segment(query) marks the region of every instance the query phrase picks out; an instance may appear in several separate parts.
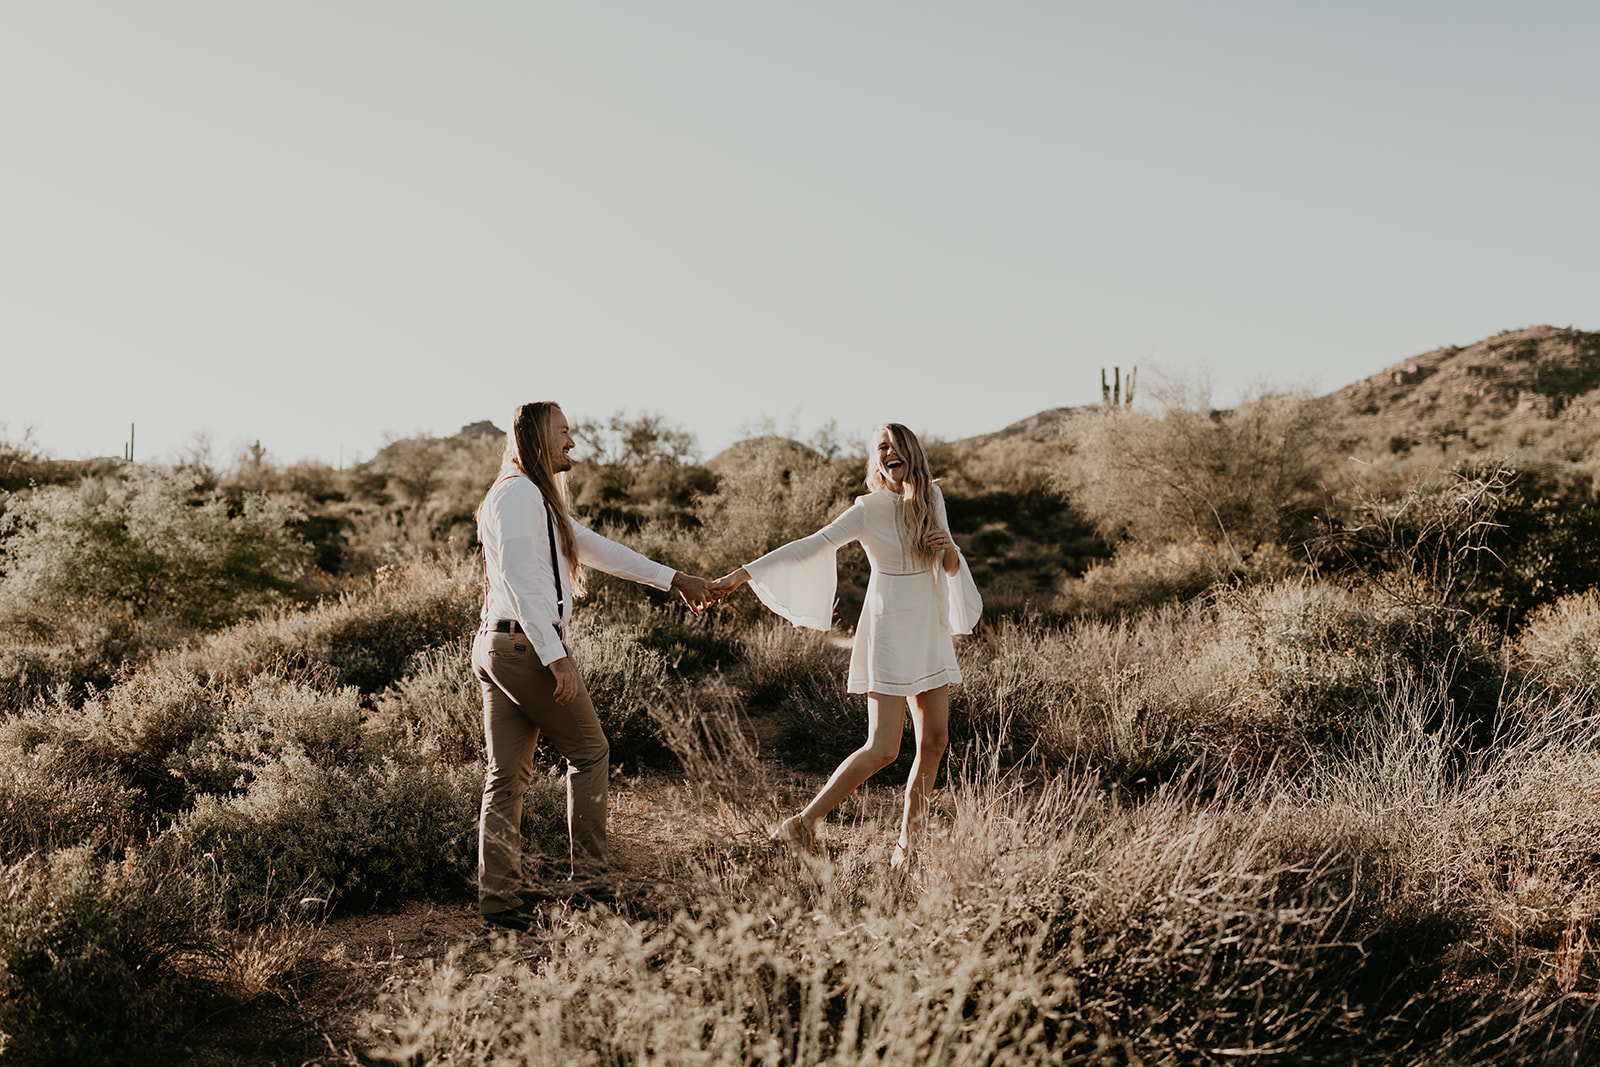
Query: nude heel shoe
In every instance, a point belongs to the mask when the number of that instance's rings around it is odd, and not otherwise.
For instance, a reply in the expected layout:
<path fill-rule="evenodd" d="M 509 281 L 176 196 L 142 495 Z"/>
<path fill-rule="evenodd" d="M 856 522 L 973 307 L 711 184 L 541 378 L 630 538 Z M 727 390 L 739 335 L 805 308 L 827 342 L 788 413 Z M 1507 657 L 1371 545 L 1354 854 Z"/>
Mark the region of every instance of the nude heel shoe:
<path fill-rule="evenodd" d="M 785 845 L 792 852 L 808 856 L 815 855 L 815 835 L 799 816 L 791 816 L 782 822 L 773 836 L 773 840 Z"/>

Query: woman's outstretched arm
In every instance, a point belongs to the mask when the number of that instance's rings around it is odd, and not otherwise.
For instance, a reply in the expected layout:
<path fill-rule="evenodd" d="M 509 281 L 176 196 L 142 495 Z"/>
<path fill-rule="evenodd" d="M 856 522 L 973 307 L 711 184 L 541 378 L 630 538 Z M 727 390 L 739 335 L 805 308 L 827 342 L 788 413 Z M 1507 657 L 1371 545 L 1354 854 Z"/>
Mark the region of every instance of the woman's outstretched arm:
<path fill-rule="evenodd" d="M 749 581 L 750 576 L 747 570 L 742 566 L 711 583 L 708 587 L 708 592 L 712 603 L 719 602 L 724 599 L 741 585 Z"/>

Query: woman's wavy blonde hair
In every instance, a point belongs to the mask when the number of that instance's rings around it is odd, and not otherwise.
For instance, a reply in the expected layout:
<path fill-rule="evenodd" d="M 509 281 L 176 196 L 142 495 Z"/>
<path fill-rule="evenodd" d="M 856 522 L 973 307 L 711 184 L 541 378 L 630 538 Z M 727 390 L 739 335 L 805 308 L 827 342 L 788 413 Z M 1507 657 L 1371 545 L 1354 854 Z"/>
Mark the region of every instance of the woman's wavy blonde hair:
<path fill-rule="evenodd" d="M 938 553 L 927 548 L 924 542 L 926 535 L 937 528 L 932 499 L 933 480 L 926 456 L 915 433 L 904 425 L 892 422 L 883 424 L 874 434 L 873 445 L 869 446 L 866 481 L 867 487 L 873 491 L 891 488 L 879 465 L 875 442 L 878 433 L 887 432 L 894 449 L 906 464 L 902 496 L 904 503 L 902 533 L 913 558 L 925 565 L 934 565 Z"/>
<path fill-rule="evenodd" d="M 505 446 L 504 462 L 513 465 L 532 481 L 540 491 L 553 518 L 562 553 L 567 563 L 572 597 L 582 596 L 585 586 L 567 501 L 565 472 L 553 473 L 554 463 L 548 445 L 552 415 L 561 409 L 555 401 L 522 403 L 515 410 Z"/>

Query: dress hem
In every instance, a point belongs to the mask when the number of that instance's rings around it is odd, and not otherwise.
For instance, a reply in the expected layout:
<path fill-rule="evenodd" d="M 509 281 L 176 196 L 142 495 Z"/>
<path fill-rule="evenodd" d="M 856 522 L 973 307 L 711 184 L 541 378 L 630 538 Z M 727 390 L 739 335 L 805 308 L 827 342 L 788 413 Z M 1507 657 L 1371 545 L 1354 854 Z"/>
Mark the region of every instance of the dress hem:
<path fill-rule="evenodd" d="M 948 668 L 925 679 L 909 683 L 892 683 L 851 678 L 848 682 L 847 691 L 852 694 L 865 694 L 870 692 L 893 696 L 914 696 L 950 684 L 957 684 L 963 681 L 958 669 Z"/>

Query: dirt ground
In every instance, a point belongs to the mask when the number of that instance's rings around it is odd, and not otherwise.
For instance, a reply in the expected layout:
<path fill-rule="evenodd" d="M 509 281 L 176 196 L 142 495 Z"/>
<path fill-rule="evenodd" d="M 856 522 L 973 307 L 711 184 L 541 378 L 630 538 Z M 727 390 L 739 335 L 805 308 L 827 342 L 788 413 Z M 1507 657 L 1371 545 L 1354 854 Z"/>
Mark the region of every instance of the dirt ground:
<path fill-rule="evenodd" d="M 483 929 L 475 902 L 412 902 L 393 910 L 334 918 L 315 930 L 290 981 L 246 1003 L 223 1008 L 200 1022 L 182 1040 L 175 1062 L 200 1067 L 331 1067 L 364 1061 L 361 1022 L 384 988 L 425 973 L 431 961 L 444 959 L 452 950 L 486 954 L 495 950 L 495 937 Z M 701 836 L 687 830 L 706 815 L 678 779 L 658 775 L 613 780 L 608 830 L 620 877 L 631 884 L 649 884 L 672 876 L 672 869 Z M 821 780 L 796 775 L 780 784 L 776 804 L 798 808 Z M 858 809 L 870 805 L 876 817 L 895 818 L 896 793 L 870 787 L 851 801 Z M 834 845 L 843 845 L 863 832 L 860 821 L 827 827 Z M 541 905 L 553 909 L 609 906 L 556 898 Z"/>

